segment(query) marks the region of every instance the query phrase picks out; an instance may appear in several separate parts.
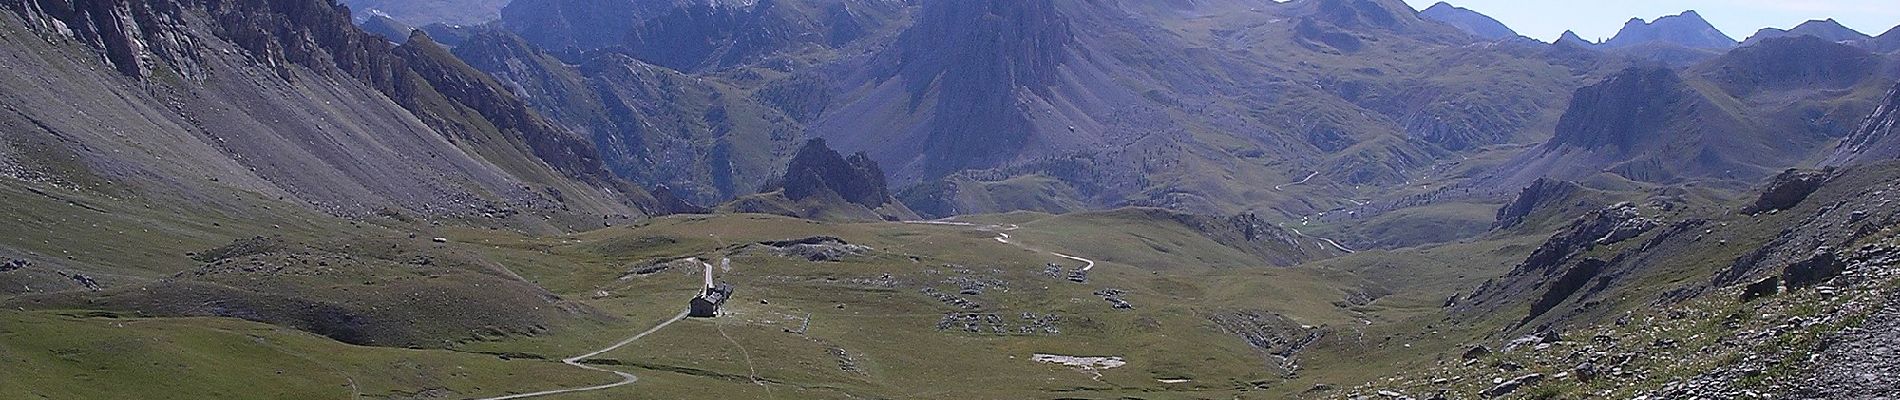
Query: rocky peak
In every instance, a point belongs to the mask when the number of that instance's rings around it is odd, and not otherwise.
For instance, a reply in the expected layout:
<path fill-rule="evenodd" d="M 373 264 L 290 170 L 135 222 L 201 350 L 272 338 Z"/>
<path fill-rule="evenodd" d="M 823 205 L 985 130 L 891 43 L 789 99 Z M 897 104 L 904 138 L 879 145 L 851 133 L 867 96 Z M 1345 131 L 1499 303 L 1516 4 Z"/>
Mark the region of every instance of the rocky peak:
<path fill-rule="evenodd" d="M 1573 31 L 1566 30 L 1554 44 L 1561 45 L 1566 45 L 1587 48 L 1592 48 L 1598 46 L 1598 43 L 1583 38 Z"/>
<path fill-rule="evenodd" d="M 881 168 L 864 153 L 858 153 L 848 157 L 843 156 L 828 146 L 824 139 L 812 139 L 799 149 L 788 165 L 782 184 L 787 198 L 798 202 L 832 193 L 848 202 L 874 209 L 881 207 L 894 201 Z"/>
<path fill-rule="evenodd" d="M 1518 33 L 1502 23 L 1488 16 L 1473 10 L 1455 6 L 1441 1 L 1422 11 L 1417 15 L 1421 18 L 1450 25 L 1479 38 L 1487 40 L 1499 40 L 1517 37 Z"/>
<path fill-rule="evenodd" d="M 1744 42 L 1744 46 L 1755 44 L 1767 39 L 1788 37 L 1809 36 L 1832 42 L 1855 42 L 1871 39 L 1872 37 L 1842 25 L 1835 20 L 1831 19 L 1806 21 L 1792 29 L 1786 30 L 1775 28 L 1765 28 L 1758 31 Z"/>
<path fill-rule="evenodd" d="M 1725 49 L 1735 47 L 1738 42 L 1717 29 L 1696 12 L 1692 10 L 1678 15 L 1666 16 L 1651 22 L 1647 22 L 1640 18 L 1633 18 L 1611 39 L 1603 44 L 1610 47 L 1630 47 L 1656 43 L 1670 44 L 1699 49 Z"/>

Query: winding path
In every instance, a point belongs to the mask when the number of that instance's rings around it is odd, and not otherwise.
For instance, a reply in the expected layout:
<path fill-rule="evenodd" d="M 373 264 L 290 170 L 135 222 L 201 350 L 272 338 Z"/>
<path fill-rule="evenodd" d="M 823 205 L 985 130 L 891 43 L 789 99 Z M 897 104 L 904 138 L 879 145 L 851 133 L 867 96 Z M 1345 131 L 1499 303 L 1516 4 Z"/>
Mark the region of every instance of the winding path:
<path fill-rule="evenodd" d="M 572 393 L 603 390 L 632 384 L 638 382 L 639 378 L 631 373 L 606 369 L 588 365 L 583 362 L 599 355 L 620 349 L 661 330 L 688 317 L 690 310 L 681 310 L 678 314 L 663 322 L 647 330 L 607 347 L 588 353 L 560 360 L 564 364 L 587 370 L 611 373 L 621 377 L 621 381 L 609 384 L 575 388 L 558 389 L 496 397 L 480 398 L 475 400 L 513 400 Z M 710 264 L 702 262 L 709 277 L 713 268 Z"/>
<path fill-rule="evenodd" d="M 1274 188 L 1275 191 L 1282 191 L 1285 187 L 1290 186 L 1294 186 L 1304 184 L 1309 182 L 1320 174 L 1318 171 L 1315 171 L 1303 179 L 1299 181 L 1286 184 L 1277 185 Z"/>
<path fill-rule="evenodd" d="M 1008 244 L 1031 251 L 1047 253 L 1057 257 L 1085 263 L 1081 270 L 1085 272 L 1093 269 L 1096 265 L 1095 260 L 1033 248 L 1014 241 L 1013 237 L 1008 232 L 1022 229 L 1018 224 L 980 226 L 973 223 L 943 220 L 932 220 L 930 221 L 903 221 L 909 224 L 935 225 L 965 227 L 976 227 L 981 230 L 988 231 L 994 231 L 998 236 L 994 239 L 1000 243 Z"/>

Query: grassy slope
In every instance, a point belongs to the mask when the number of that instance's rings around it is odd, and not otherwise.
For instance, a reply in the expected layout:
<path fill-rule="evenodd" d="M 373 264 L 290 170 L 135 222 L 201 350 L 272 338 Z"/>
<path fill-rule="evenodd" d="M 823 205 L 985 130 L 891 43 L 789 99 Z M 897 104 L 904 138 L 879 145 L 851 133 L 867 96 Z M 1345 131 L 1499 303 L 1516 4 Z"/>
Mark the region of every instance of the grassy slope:
<path fill-rule="evenodd" d="M 279 327 L 227 319 L 154 319 L 113 317 L 108 314 L 0 311 L 0 367 L 8 371 L 8 379 L 0 382 L 0 397 L 19 399 L 89 398 L 94 399 L 187 399 L 380 398 L 413 396 L 428 393 L 495 394 L 509 382 L 540 382 L 571 385 L 609 379 L 548 364 L 503 362 L 493 355 L 348 346 L 310 334 Z"/>

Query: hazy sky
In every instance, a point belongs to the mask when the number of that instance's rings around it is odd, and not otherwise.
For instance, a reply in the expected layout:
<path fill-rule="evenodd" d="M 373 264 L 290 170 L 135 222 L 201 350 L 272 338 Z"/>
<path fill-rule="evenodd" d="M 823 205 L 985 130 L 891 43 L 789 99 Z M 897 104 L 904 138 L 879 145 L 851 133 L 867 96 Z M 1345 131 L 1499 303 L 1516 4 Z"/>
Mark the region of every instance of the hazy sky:
<path fill-rule="evenodd" d="M 1833 18 L 1852 29 L 1871 35 L 1879 35 L 1900 24 L 1900 0 L 1545 0 L 1446 0 L 1450 4 L 1475 10 L 1497 19 L 1523 35 L 1547 41 L 1555 40 L 1564 30 L 1574 30 L 1586 39 L 1606 39 L 1614 35 L 1630 17 L 1639 17 L 1651 21 L 1660 16 L 1677 14 L 1685 10 L 1695 10 L 1721 30 L 1737 40 L 1742 40 L 1764 27 L 1789 28 L 1811 19 Z M 1418 9 L 1428 7 L 1439 0 L 1404 0 Z"/>

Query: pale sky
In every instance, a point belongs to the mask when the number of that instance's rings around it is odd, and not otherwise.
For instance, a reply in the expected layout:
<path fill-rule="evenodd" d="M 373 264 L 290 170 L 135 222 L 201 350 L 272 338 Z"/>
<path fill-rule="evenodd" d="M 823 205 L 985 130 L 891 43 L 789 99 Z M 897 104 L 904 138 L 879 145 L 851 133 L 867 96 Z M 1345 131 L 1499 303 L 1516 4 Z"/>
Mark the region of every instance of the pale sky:
<path fill-rule="evenodd" d="M 1760 28 L 1769 27 L 1788 29 L 1808 20 L 1833 18 L 1850 28 L 1869 35 L 1879 35 L 1900 24 L 1900 0 L 1446 0 L 1449 4 L 1471 9 L 1495 18 L 1523 35 L 1546 41 L 1554 41 L 1564 30 L 1573 30 L 1586 39 L 1594 40 L 1611 38 L 1631 17 L 1639 17 L 1651 22 L 1661 16 L 1678 14 L 1685 10 L 1695 10 L 1722 31 L 1737 40 L 1744 40 Z M 1418 10 L 1428 7 L 1439 0 L 1404 0 Z"/>

